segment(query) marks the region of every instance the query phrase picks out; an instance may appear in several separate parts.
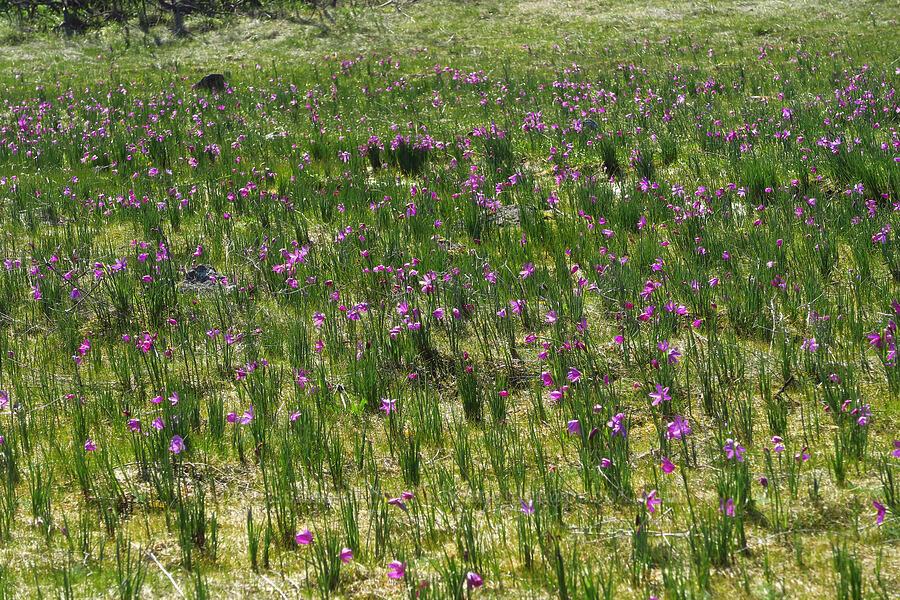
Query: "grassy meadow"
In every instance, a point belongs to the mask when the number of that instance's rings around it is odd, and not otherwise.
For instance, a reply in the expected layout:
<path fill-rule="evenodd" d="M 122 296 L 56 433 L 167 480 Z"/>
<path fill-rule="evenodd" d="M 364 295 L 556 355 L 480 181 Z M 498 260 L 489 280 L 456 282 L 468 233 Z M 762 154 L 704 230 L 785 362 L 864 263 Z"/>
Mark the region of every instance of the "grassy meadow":
<path fill-rule="evenodd" d="M 899 598 L 900 580 L 900 111 L 900 11 L 889 1 L 632 2 L 395 0 L 314 10 L 301 5 L 227 19 L 188 18 L 189 36 L 173 37 L 164 18 L 145 29 L 117 23 L 70 38 L 0 20 L 0 598 L 510 599 Z M 206 90 L 195 85 L 208 73 L 223 73 L 226 89 Z"/>

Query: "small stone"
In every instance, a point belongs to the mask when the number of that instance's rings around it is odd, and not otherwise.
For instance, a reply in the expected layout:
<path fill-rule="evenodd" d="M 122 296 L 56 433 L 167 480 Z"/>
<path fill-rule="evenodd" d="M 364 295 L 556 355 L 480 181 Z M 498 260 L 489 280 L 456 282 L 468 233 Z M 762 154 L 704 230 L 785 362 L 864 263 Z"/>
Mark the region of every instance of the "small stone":
<path fill-rule="evenodd" d="M 223 91 L 226 89 L 226 85 L 224 75 L 216 73 L 205 75 L 195 86 L 196 89 L 201 89 L 209 91 Z"/>
<path fill-rule="evenodd" d="M 220 278 L 219 274 L 210 266 L 202 264 L 198 264 L 186 272 L 184 280 L 186 283 L 199 284 L 213 283 Z"/>

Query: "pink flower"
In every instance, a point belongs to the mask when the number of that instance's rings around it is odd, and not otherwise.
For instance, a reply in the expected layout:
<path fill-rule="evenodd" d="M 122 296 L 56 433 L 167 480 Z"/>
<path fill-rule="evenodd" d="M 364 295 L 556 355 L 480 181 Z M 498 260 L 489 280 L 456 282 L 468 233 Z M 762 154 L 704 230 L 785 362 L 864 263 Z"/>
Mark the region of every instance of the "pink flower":
<path fill-rule="evenodd" d="M 655 507 L 661 504 L 661 500 L 655 496 L 658 494 L 656 490 L 652 490 L 652 491 L 648 493 L 645 499 L 646 508 L 651 514 L 655 514 Z"/>
<path fill-rule="evenodd" d="M 398 580 L 403 578 L 405 574 L 406 562 L 395 561 L 389 562 L 388 567 L 389 571 L 388 576 L 389 578 Z"/>
<path fill-rule="evenodd" d="M 728 500 L 720 499 L 720 513 L 724 512 L 725 515 L 733 517 L 735 516 L 735 509 L 734 502 L 732 498 L 726 499 Z"/>
<path fill-rule="evenodd" d="M 661 402 L 671 400 L 671 398 L 668 394 L 670 388 L 668 387 L 663 388 L 660 384 L 656 384 L 656 392 L 648 394 L 652 401 L 652 406 L 656 406 Z"/>
<path fill-rule="evenodd" d="M 886 514 L 886 507 L 878 502 L 873 500 L 873 506 L 876 508 L 877 512 L 876 524 L 880 526 L 883 522 L 884 518 Z"/>
<path fill-rule="evenodd" d="M 469 590 L 479 587 L 483 584 L 483 579 L 479 575 L 472 571 L 468 571 L 466 575 L 466 585 Z"/>
<path fill-rule="evenodd" d="M 350 548 L 344 547 L 341 551 L 339 555 L 340 560 L 345 564 L 350 562 L 353 558 L 353 553 Z"/>
<path fill-rule="evenodd" d="M 819 345 L 816 341 L 815 337 L 808 339 L 804 337 L 804 341 L 801 345 L 801 350 L 805 350 L 811 353 L 815 353 L 819 346 Z"/>
<path fill-rule="evenodd" d="M 734 459 L 739 462 L 743 462 L 743 458 L 742 454 L 746 451 L 744 447 L 741 446 L 731 439 L 729 438 L 723 448 L 725 450 L 727 459 Z"/>
<path fill-rule="evenodd" d="M 900 458 L 900 440 L 894 440 L 893 444 L 895 448 L 892 452 L 892 456 L 899 458 Z"/>
<path fill-rule="evenodd" d="M 399 497 L 395 498 L 388 499 L 388 504 L 396 506 L 405 512 L 408 511 L 408 508 L 404 501 L 403 497 Z"/>
<path fill-rule="evenodd" d="M 568 370 L 567 378 L 569 381 L 576 382 L 580 381 L 582 375 L 580 371 L 574 367 L 570 367 L 569 372 Z"/>
<path fill-rule="evenodd" d="M 84 447 L 85 451 L 93 451 L 99 449 L 99 445 L 98 447 L 91 438 L 88 438 L 85 442 Z"/>
<path fill-rule="evenodd" d="M 662 456 L 661 459 L 661 464 L 663 472 L 667 474 L 671 473 L 675 470 L 676 466 L 670 461 L 666 457 Z"/>
<path fill-rule="evenodd" d="M 627 437 L 627 431 L 624 424 L 625 418 L 625 413 L 616 413 L 606 425 L 611 429 L 611 437 L 620 434 L 623 438 Z"/>
<path fill-rule="evenodd" d="M 684 419 L 679 415 L 675 415 L 672 422 L 668 422 L 667 438 L 672 439 L 680 439 L 685 435 L 689 435 L 691 431 L 688 420 Z"/>
<path fill-rule="evenodd" d="M 392 412 L 397 412 L 396 404 L 398 399 L 390 399 L 382 398 L 382 406 L 378 409 L 385 411 L 386 415 L 388 415 Z"/>
<path fill-rule="evenodd" d="M 169 450 L 175 454 L 179 454 L 185 450 L 185 445 L 183 440 L 180 436 L 176 435 L 172 439 L 169 448 Z"/>
<path fill-rule="evenodd" d="M 313 539 L 313 535 L 308 529 L 304 529 L 296 534 L 295 537 L 297 544 L 306 545 L 310 544 Z"/>
<path fill-rule="evenodd" d="M 569 434 L 576 435 L 581 435 L 581 430 L 580 425 L 578 420 L 572 420 L 567 423 L 567 430 Z"/>
<path fill-rule="evenodd" d="M 533 514 L 535 511 L 532 500 L 529 500 L 526 504 L 526 500 L 521 500 L 521 509 L 524 514 L 529 515 Z"/>

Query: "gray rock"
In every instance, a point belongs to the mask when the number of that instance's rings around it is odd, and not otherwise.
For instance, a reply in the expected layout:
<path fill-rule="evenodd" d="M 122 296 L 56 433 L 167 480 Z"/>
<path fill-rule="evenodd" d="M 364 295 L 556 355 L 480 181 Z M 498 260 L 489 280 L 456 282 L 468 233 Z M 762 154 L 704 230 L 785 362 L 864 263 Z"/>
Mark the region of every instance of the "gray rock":
<path fill-rule="evenodd" d="M 196 89 L 201 89 L 209 91 L 223 91 L 227 88 L 223 74 L 214 73 L 204 76 L 195 86 Z"/>
<path fill-rule="evenodd" d="M 186 272 L 184 279 L 184 283 L 197 284 L 201 284 L 214 283 L 221 278 L 214 268 L 210 266 L 202 264 L 198 264 Z"/>
<path fill-rule="evenodd" d="M 186 273 L 184 278 L 177 287 L 181 292 L 214 293 L 220 289 L 224 291 L 229 291 L 235 287 L 231 284 L 225 284 L 226 278 L 218 273 L 214 268 L 208 265 L 200 264 L 189 269 Z"/>

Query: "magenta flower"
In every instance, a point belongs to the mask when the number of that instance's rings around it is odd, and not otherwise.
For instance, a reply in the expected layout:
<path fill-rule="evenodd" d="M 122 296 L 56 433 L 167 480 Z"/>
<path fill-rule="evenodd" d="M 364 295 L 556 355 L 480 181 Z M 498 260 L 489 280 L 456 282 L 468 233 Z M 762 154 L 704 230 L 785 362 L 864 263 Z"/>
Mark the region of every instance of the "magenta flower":
<path fill-rule="evenodd" d="M 899 458 L 900 458 L 900 440 L 894 440 L 893 444 L 895 448 L 892 452 L 892 456 Z"/>
<path fill-rule="evenodd" d="M 308 375 L 307 369 L 302 369 L 298 372 L 294 371 L 296 377 L 296 381 L 299 385 L 301 389 L 305 389 L 307 385 L 310 385 L 310 381 Z M 251 413 L 252 411 L 252 405 L 251 407 Z"/>
<path fill-rule="evenodd" d="M 602 457 L 599 467 L 602 469 L 610 467 L 613 464 L 611 459 L 604 457 L 603 459 Z"/>
<path fill-rule="evenodd" d="M 574 367 L 570 367 L 569 372 L 568 370 L 567 378 L 569 381 L 576 382 L 580 381 L 582 375 L 580 371 Z"/>
<path fill-rule="evenodd" d="M 671 398 L 668 394 L 670 388 L 668 387 L 663 388 L 660 384 L 656 384 L 656 393 L 652 392 L 648 394 L 652 401 L 652 406 L 656 406 L 661 402 L 671 400 Z"/>
<path fill-rule="evenodd" d="M 527 503 L 524 499 L 521 502 L 521 509 L 524 514 L 529 515 L 533 514 L 535 511 L 533 504 L 533 500 L 529 500 Z"/>
<path fill-rule="evenodd" d="M 645 499 L 645 504 L 647 509 L 651 514 L 655 514 L 655 507 L 661 504 L 661 500 L 657 496 L 657 490 L 653 490 L 648 493 Z"/>
<path fill-rule="evenodd" d="M 523 280 L 527 278 L 532 275 L 535 270 L 533 263 L 528 263 L 524 264 L 522 269 L 519 273 Z"/>
<path fill-rule="evenodd" d="M 385 411 L 386 415 L 388 415 L 392 412 L 397 412 L 396 404 L 398 399 L 390 399 L 382 398 L 382 406 L 378 409 Z"/>
<path fill-rule="evenodd" d="M 297 544 L 306 545 L 310 544 L 313 539 L 313 535 L 308 529 L 304 529 L 296 534 L 295 537 Z"/>
<path fill-rule="evenodd" d="M 669 342 L 664 340 L 658 344 L 658 349 L 661 351 L 666 353 L 668 360 L 669 364 L 678 364 L 678 359 L 681 355 L 678 346 L 670 346 Z"/>
<path fill-rule="evenodd" d="M 353 553 L 350 548 L 344 547 L 341 551 L 339 555 L 340 560 L 345 564 L 350 562 L 353 558 Z"/>
<path fill-rule="evenodd" d="M 606 425 L 611 428 L 611 435 L 614 436 L 620 434 L 623 438 L 627 437 L 627 431 L 624 424 L 625 417 L 625 413 L 616 413 Z"/>
<path fill-rule="evenodd" d="M 735 517 L 735 509 L 734 502 L 732 498 L 728 498 L 727 500 L 723 499 L 720 499 L 720 513 L 723 513 L 728 516 Z"/>
<path fill-rule="evenodd" d="M 70 298 L 77 301 L 81 299 L 82 298 L 82 294 L 81 293 L 77 288 L 73 288 L 70 294 Z"/>
<path fill-rule="evenodd" d="M 9 399 L 9 395 L 7 391 L 4 390 L 0 390 L 0 409 L 5 408 L 8 404 Z"/>
<path fill-rule="evenodd" d="M 729 438 L 723 447 L 726 453 L 726 458 L 730 460 L 734 459 L 739 462 L 743 462 L 743 453 L 747 450 L 738 444 L 733 440 Z"/>
<path fill-rule="evenodd" d="M 253 405 L 250 405 L 249 411 L 245 411 L 240 419 L 240 423 L 243 425 L 249 424 L 253 420 L 254 416 L 254 410 Z"/>
<path fill-rule="evenodd" d="M 684 419 L 679 415 L 675 415 L 672 422 L 668 423 L 667 437 L 670 439 L 680 439 L 684 436 L 689 435 L 691 431 L 688 420 Z"/>
<path fill-rule="evenodd" d="M 396 506 L 405 512 L 408 511 L 408 508 L 404 501 L 404 498 L 400 497 L 395 498 L 388 499 L 388 504 Z"/>
<path fill-rule="evenodd" d="M 875 346 L 876 349 L 880 349 L 882 345 L 882 338 L 880 334 L 876 332 L 867 334 L 867 336 L 869 339 L 869 344 Z"/>
<path fill-rule="evenodd" d="M 664 473 L 669 474 L 674 471 L 676 467 L 673 463 L 663 456 L 661 459 L 661 466 Z"/>
<path fill-rule="evenodd" d="M 84 447 L 85 451 L 94 451 L 100 448 L 98 447 L 91 438 L 88 438 L 85 442 Z"/>
<path fill-rule="evenodd" d="M 873 500 L 873 506 L 876 508 L 877 512 L 876 524 L 880 526 L 882 524 L 886 514 L 886 507 L 878 502 Z"/>
<path fill-rule="evenodd" d="M 389 562 L 388 567 L 389 571 L 388 576 L 389 578 L 398 580 L 403 578 L 405 574 L 406 562 L 395 561 Z"/>
<path fill-rule="evenodd" d="M 138 419 L 130 419 L 127 423 L 128 429 L 133 432 L 140 432 L 140 423 Z"/>
<path fill-rule="evenodd" d="M 180 436 L 174 435 L 169 446 L 169 450 L 175 454 L 179 454 L 185 450 L 185 445 L 183 440 Z"/>
<path fill-rule="evenodd" d="M 569 434 L 576 435 L 580 435 L 581 431 L 580 424 L 578 420 L 572 420 L 567 423 L 567 430 Z"/>
<path fill-rule="evenodd" d="M 468 571 L 466 575 L 466 585 L 469 590 L 479 587 L 483 584 L 483 579 L 479 575 L 472 571 Z"/>

